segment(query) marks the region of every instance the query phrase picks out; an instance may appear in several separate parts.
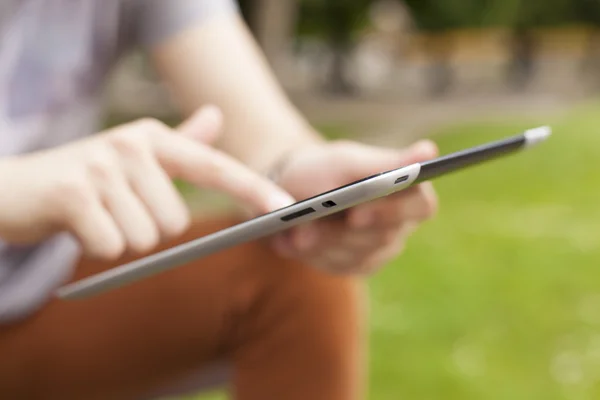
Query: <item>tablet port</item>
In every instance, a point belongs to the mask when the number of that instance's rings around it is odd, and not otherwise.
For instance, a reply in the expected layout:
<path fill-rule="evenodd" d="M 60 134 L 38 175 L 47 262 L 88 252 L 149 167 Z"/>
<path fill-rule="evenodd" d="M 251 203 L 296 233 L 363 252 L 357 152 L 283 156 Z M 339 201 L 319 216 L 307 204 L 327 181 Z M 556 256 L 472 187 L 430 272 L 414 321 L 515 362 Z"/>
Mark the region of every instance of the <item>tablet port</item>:
<path fill-rule="evenodd" d="M 406 181 L 410 178 L 408 177 L 410 176 L 407 175 L 403 176 L 399 178 L 397 178 L 395 182 L 394 183 L 394 184 L 398 184 Z"/>
<path fill-rule="evenodd" d="M 322 206 L 326 208 L 330 208 L 336 206 L 337 204 L 333 201 L 329 200 L 322 203 Z"/>
<path fill-rule="evenodd" d="M 281 217 L 281 220 L 286 222 L 304 216 L 313 212 L 315 212 L 315 209 L 311 207 L 305 209 L 289 214 L 285 216 Z"/>

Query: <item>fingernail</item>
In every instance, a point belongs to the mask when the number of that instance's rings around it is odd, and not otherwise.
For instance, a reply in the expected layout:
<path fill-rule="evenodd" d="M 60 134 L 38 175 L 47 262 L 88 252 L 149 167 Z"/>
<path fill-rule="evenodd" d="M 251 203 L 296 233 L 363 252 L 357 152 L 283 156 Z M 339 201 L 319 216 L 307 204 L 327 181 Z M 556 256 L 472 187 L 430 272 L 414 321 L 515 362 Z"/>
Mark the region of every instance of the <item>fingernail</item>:
<path fill-rule="evenodd" d="M 419 141 L 415 146 L 415 151 L 426 157 L 433 157 L 437 154 L 438 150 L 436 144 L 431 141 L 427 140 L 422 140 L 424 141 Z"/>
<path fill-rule="evenodd" d="M 220 132 L 223 120 L 223 116 L 219 108 L 211 105 L 201 108 L 178 127 L 178 131 L 182 134 L 190 138 L 202 141 L 208 143 L 212 142 L 216 139 Z"/>

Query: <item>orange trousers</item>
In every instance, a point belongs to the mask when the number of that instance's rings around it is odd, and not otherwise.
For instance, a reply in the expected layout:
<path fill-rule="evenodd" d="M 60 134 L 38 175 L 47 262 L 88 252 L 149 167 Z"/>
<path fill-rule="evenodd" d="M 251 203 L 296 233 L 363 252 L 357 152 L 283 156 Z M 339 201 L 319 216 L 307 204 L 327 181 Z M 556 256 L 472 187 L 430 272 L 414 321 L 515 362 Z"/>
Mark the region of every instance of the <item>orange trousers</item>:
<path fill-rule="evenodd" d="M 265 243 L 255 242 L 240 246 L 101 295 L 80 301 L 52 300 L 33 316 L 19 323 L 0 327 L 0 400 L 113 400 L 150 399 L 163 394 L 190 394 L 207 384 L 226 382 L 233 397 L 239 400 L 354 400 L 362 397 L 365 359 L 363 351 L 365 319 L 362 285 L 358 279 L 329 275 L 294 261 L 279 258 Z M 234 224 L 234 219 L 199 220 L 178 242 L 186 241 Z M 115 265 L 82 259 L 77 269 L 75 280 Z M 132 260 L 126 257 L 118 263 Z"/>

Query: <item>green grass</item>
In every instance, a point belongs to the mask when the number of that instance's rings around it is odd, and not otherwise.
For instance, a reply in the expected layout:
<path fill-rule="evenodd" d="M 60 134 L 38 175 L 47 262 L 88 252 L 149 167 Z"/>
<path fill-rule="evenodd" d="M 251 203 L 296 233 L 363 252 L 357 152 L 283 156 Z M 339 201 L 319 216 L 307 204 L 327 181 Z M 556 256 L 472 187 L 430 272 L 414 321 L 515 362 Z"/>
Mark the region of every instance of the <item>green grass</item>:
<path fill-rule="evenodd" d="M 373 399 L 571 399 L 600 398 L 600 227 L 599 189 L 600 175 L 600 120 L 595 111 L 587 109 L 575 110 L 567 120 L 551 122 L 556 133 L 550 142 L 532 151 L 441 179 L 436 184 L 441 198 L 441 209 L 438 218 L 424 227 L 410 242 L 406 253 L 372 281 L 372 334 L 371 393 Z M 531 123 L 509 123 L 498 125 L 466 125 L 451 128 L 437 141 L 444 152 L 516 132 L 535 125 Z"/>
<path fill-rule="evenodd" d="M 600 399 L 600 188 L 600 103 L 574 110 L 566 119 L 553 121 L 513 121 L 500 124 L 462 124 L 446 128 L 435 137 L 443 153 L 507 135 L 538 124 L 552 124 L 555 133 L 552 140 L 532 151 L 443 178 L 436 182 L 441 204 L 440 214 L 412 237 L 405 253 L 371 281 L 370 398 L 378 400 L 481 399 L 523 400 Z M 200 396 L 196 400 L 223 399 L 223 397 Z"/>

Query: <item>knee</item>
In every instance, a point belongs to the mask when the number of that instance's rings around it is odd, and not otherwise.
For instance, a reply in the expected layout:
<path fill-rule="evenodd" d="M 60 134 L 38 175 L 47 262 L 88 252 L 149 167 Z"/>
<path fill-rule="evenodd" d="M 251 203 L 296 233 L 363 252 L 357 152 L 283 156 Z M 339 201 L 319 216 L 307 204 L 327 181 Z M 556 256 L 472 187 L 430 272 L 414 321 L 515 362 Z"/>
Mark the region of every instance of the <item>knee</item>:
<path fill-rule="evenodd" d="M 252 269 L 257 276 L 261 276 L 261 284 L 247 310 L 246 315 L 252 326 L 244 332 L 256 331 L 272 340 L 271 347 L 276 348 L 277 339 L 281 346 L 298 346 L 302 348 L 310 343 L 312 348 L 327 352 L 345 352 L 361 346 L 366 326 L 366 292 L 364 283 L 361 278 L 329 274 L 296 260 L 283 259 L 266 246 L 257 246 Z"/>
<path fill-rule="evenodd" d="M 365 298 L 363 279 L 353 276 L 332 274 L 318 269 L 299 260 L 282 258 L 266 246 L 261 248 L 262 258 L 269 261 L 260 266 L 264 269 L 262 273 L 268 276 L 264 290 L 264 296 L 272 299 L 277 303 L 284 305 L 298 312 L 305 310 L 310 311 L 311 319 L 322 319 L 328 317 L 333 317 L 341 312 L 359 319 Z"/>
<path fill-rule="evenodd" d="M 326 274 L 300 262 L 282 259 L 270 251 L 263 248 L 258 252 L 252 270 L 262 276 L 260 289 L 247 308 L 236 331 L 239 336 L 232 355 L 238 372 L 236 382 L 239 390 L 255 388 L 256 381 L 263 382 L 267 375 L 271 381 L 269 388 L 261 388 L 262 398 L 281 398 L 283 393 L 293 393 L 299 398 L 331 399 L 356 398 L 363 386 L 366 341 L 364 333 L 366 332 L 363 285 L 359 279 Z M 265 389 L 270 395 L 264 394 Z"/>

